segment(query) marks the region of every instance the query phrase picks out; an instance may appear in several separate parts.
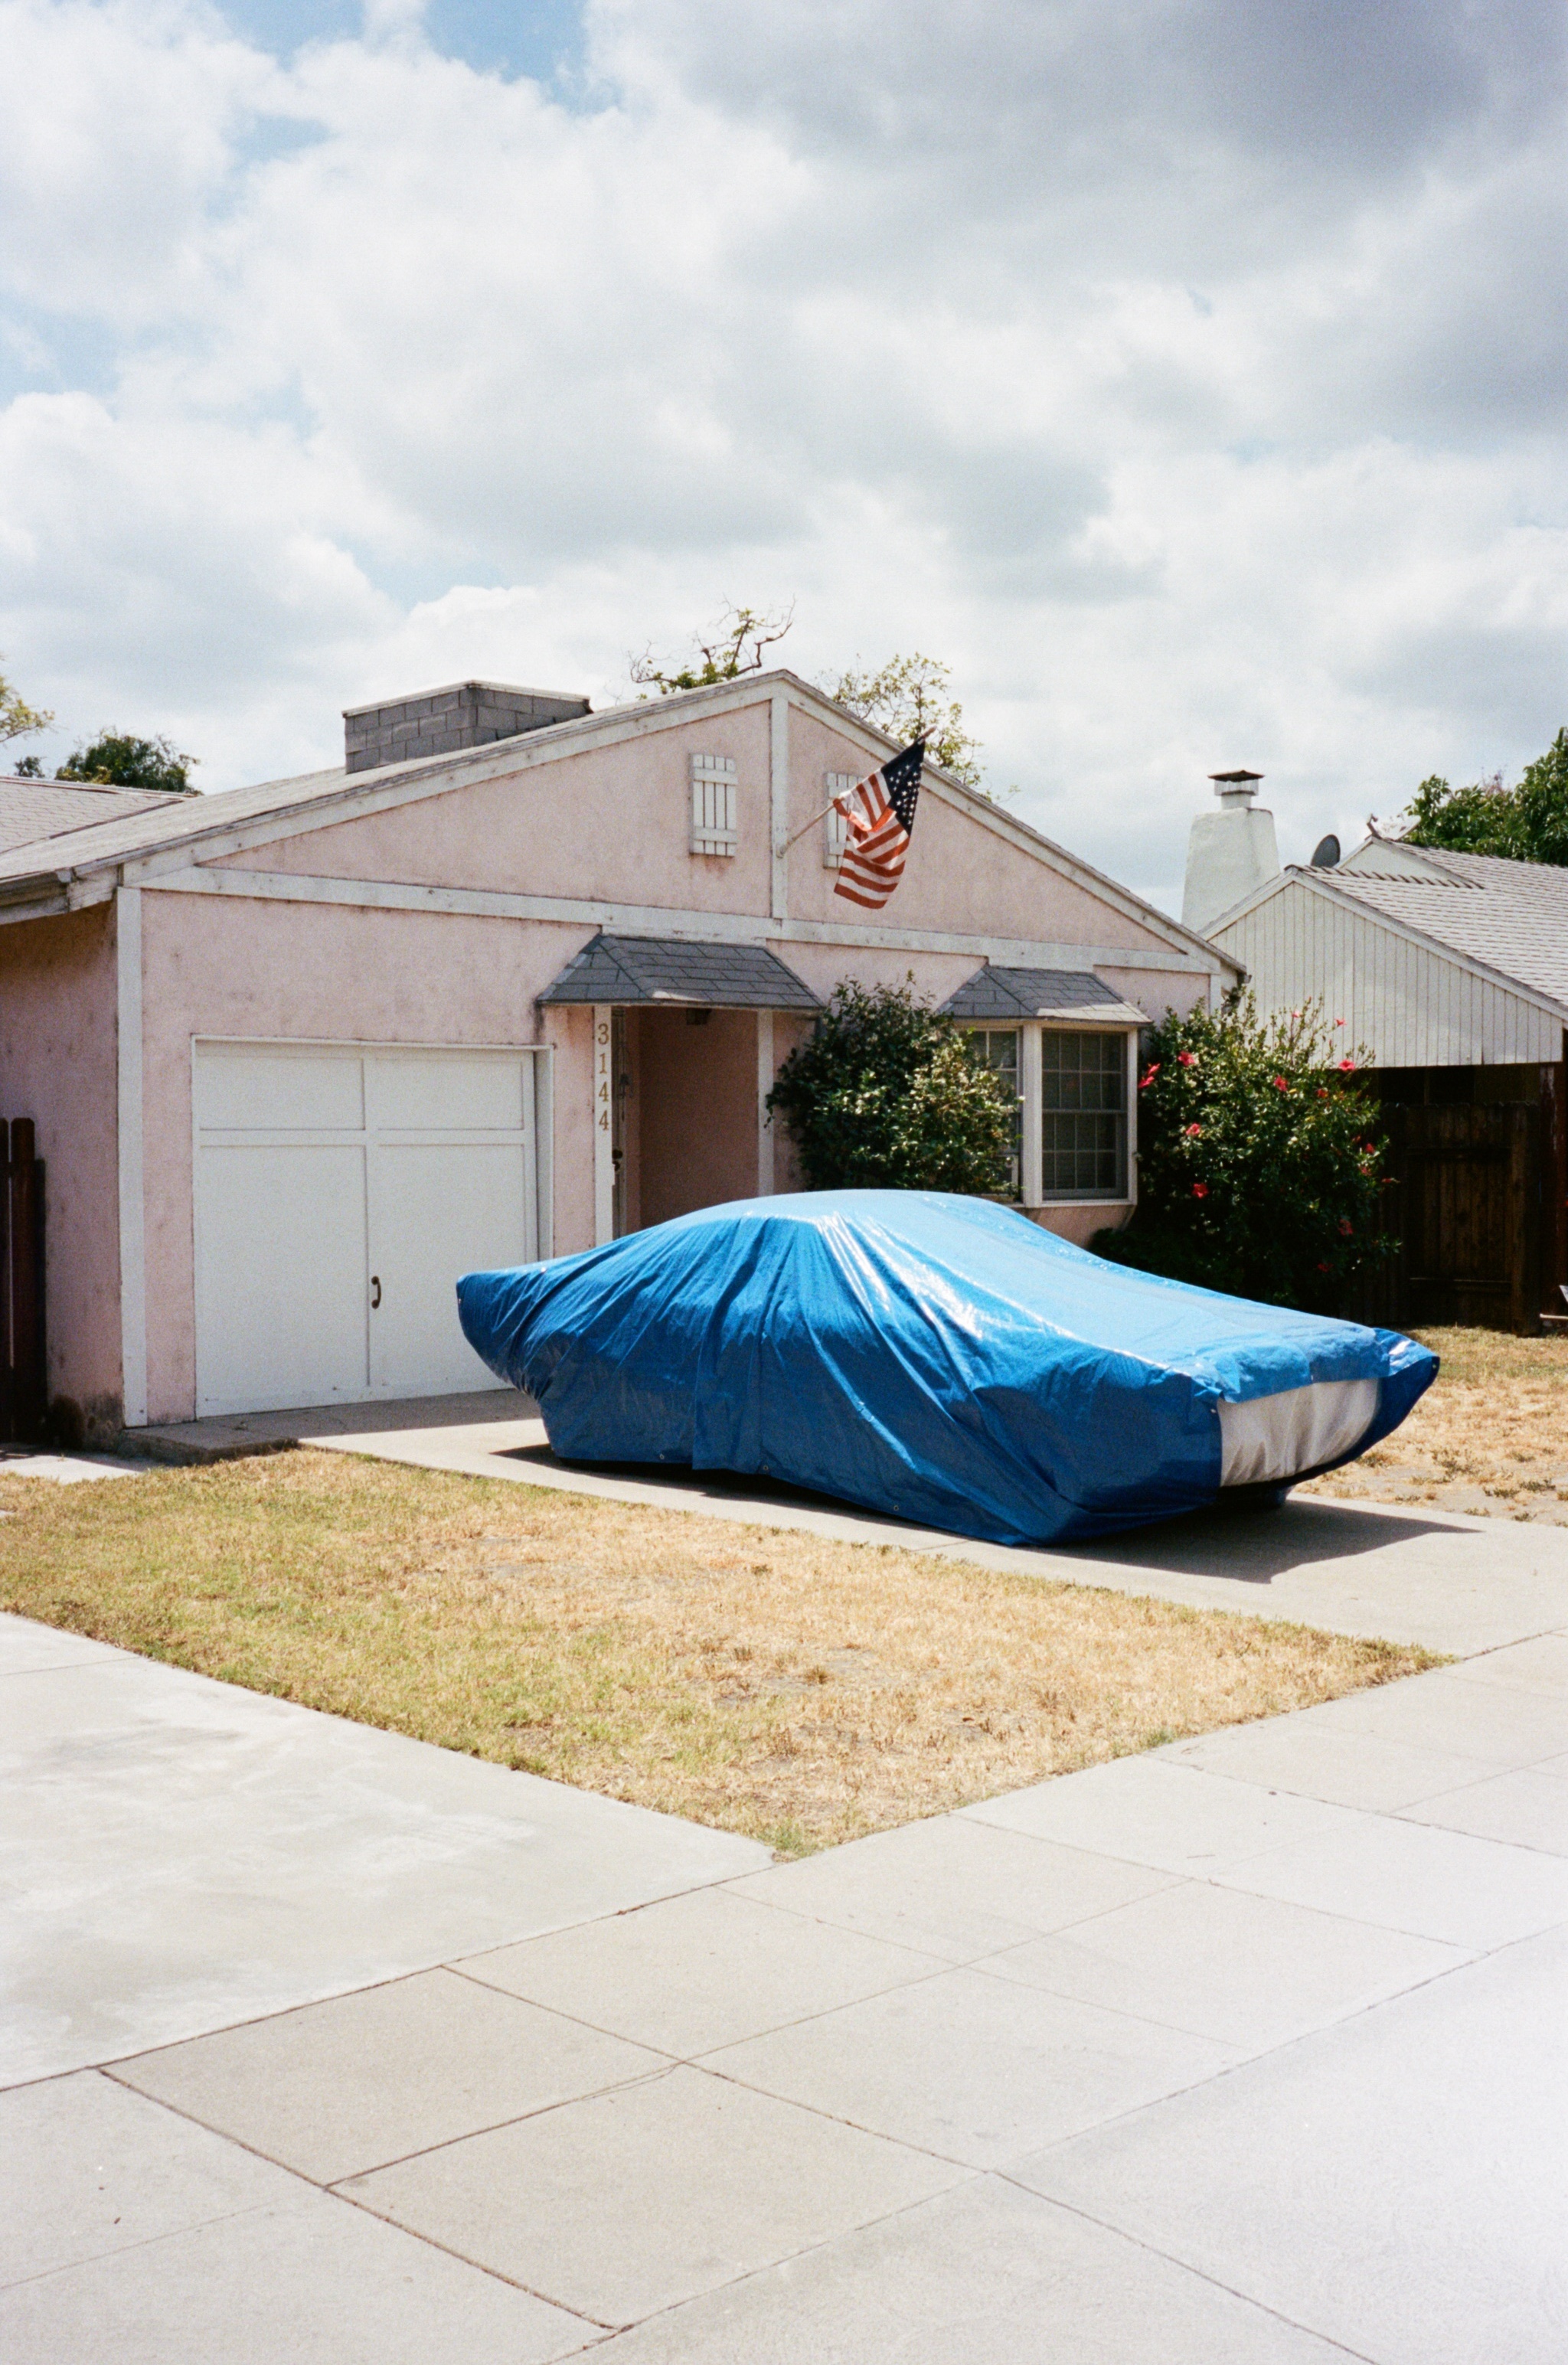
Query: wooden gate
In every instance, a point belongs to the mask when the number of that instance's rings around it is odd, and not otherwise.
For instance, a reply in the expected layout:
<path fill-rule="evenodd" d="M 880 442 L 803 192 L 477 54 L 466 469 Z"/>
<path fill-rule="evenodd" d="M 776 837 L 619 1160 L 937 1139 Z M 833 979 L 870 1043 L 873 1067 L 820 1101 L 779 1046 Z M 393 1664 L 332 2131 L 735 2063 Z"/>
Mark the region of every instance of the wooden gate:
<path fill-rule="evenodd" d="M 47 1410 L 44 1274 L 44 1165 L 36 1156 L 34 1124 L 31 1120 L 0 1121 L 0 1440 L 36 1443 L 46 1436 Z"/>
<path fill-rule="evenodd" d="M 1379 1116 L 1390 1147 L 1383 1222 L 1399 1247 L 1383 1267 L 1367 1276 L 1358 1316 L 1404 1328 L 1454 1324 L 1533 1331 L 1540 1307 L 1540 1250 L 1542 1232 L 1540 1110 L 1534 1103 L 1501 1102 L 1451 1105 L 1383 1104 Z"/>

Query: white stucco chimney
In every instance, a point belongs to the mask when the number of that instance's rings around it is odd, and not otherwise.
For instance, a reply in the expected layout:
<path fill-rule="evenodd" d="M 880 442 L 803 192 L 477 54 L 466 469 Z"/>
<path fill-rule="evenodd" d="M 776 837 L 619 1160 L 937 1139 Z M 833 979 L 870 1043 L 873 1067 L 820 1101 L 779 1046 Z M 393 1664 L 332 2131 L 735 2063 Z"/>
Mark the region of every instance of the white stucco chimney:
<path fill-rule="evenodd" d="M 1182 913 L 1182 924 L 1202 935 L 1226 910 L 1280 873 L 1273 815 L 1252 803 L 1262 775 L 1241 768 L 1210 775 L 1220 810 L 1200 813 L 1193 822 L 1189 838 Z"/>

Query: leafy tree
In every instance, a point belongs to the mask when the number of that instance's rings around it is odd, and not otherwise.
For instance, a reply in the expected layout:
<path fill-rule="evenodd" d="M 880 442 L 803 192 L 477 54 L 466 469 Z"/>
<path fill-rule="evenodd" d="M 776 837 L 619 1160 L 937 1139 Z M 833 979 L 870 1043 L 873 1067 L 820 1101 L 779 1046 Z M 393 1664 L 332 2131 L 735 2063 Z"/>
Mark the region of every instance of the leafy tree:
<path fill-rule="evenodd" d="M 1236 991 L 1219 1014 L 1170 1014 L 1152 1032 L 1139 1081 L 1138 1201 L 1129 1227 L 1095 1235 L 1092 1248 L 1116 1262 L 1269 1303 L 1326 1311 L 1353 1272 L 1389 1252 L 1376 1222 L 1385 1145 L 1351 1053 L 1338 1047 L 1316 1006 L 1260 1022 L 1252 995 Z"/>
<path fill-rule="evenodd" d="M 55 719 L 51 712 L 30 709 L 4 674 L 0 672 L 0 745 L 50 728 Z M 24 760 L 23 776 L 38 776 L 38 760 L 32 757 Z"/>
<path fill-rule="evenodd" d="M 693 661 L 679 670 L 666 670 L 653 664 L 651 648 L 629 661 L 631 679 L 638 685 L 653 685 L 661 695 L 708 686 L 763 668 L 767 649 L 786 636 L 793 623 L 793 606 L 773 614 L 726 602 L 710 642 L 693 634 Z"/>
<path fill-rule="evenodd" d="M 1506 788 L 1500 774 L 1457 789 L 1438 775 L 1421 782 L 1409 808 L 1406 837 L 1416 845 L 1568 867 L 1568 729 L 1562 729 L 1546 753 L 1528 766 L 1514 789 Z"/>
<path fill-rule="evenodd" d="M 987 1196 L 1008 1192 L 1014 1105 L 1002 1082 L 975 1058 L 964 1035 L 914 995 L 913 976 L 904 986 L 865 988 L 852 980 L 840 983 L 810 1037 L 786 1059 L 767 1104 L 790 1126 L 809 1188 L 870 1187 L 935 1190 Z"/>
<path fill-rule="evenodd" d="M 176 750 L 166 737 L 149 739 L 109 730 L 85 747 L 78 748 L 57 771 L 56 779 L 117 785 L 182 794 L 197 793 L 189 779 L 189 768 L 199 759 Z"/>
<path fill-rule="evenodd" d="M 821 684 L 827 694 L 855 714 L 905 745 L 924 736 L 933 759 L 973 789 L 980 785 L 980 743 L 963 729 L 961 704 L 950 696 L 950 670 L 944 664 L 918 654 L 891 657 L 878 672 L 847 671 Z"/>

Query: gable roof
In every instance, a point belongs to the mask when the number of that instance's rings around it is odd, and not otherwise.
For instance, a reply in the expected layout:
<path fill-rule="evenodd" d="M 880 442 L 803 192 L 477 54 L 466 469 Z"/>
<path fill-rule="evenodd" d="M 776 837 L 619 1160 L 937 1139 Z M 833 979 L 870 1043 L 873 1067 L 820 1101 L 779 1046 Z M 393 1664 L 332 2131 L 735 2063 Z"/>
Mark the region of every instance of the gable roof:
<path fill-rule="evenodd" d="M 987 962 L 959 987 L 942 1006 L 942 1013 L 961 1020 L 1016 1024 L 1020 1019 L 1065 1018 L 1144 1025 L 1148 1014 L 1125 1002 L 1092 973 L 1002 966 Z"/>
<path fill-rule="evenodd" d="M 1516 902 L 1524 899 L 1553 904 L 1568 915 L 1568 868 L 1417 845 L 1406 839 L 1388 839 L 1375 832 L 1336 869 L 1336 876 L 1400 878 L 1420 877 L 1434 882 L 1475 890 L 1491 889 Z"/>
<path fill-rule="evenodd" d="M 1414 850 L 1429 859 L 1441 853 L 1427 877 L 1404 869 L 1383 873 L 1338 866 L 1332 869 L 1290 866 L 1212 924 L 1226 933 L 1293 884 L 1349 903 L 1549 1004 L 1568 1022 L 1568 869 L 1421 847 Z"/>
<path fill-rule="evenodd" d="M 173 792 L 127 789 L 109 784 L 46 780 L 17 776 L 0 776 L 0 857 L 15 848 L 28 846 L 152 810 L 183 804 L 189 799 Z"/>
<path fill-rule="evenodd" d="M 821 1011 L 822 1000 L 784 963 L 763 945 L 721 944 L 607 935 L 601 932 L 576 955 L 538 998 L 542 1004 L 590 1003 L 627 1006 L 665 1003 L 763 1010 Z"/>
<path fill-rule="evenodd" d="M 1387 877 L 1358 871 L 1337 880 L 1341 891 L 1383 916 L 1402 923 L 1568 1007 L 1568 870 L 1548 873 L 1554 884 L 1507 878 L 1481 880 L 1452 875 L 1446 880 Z M 1450 860 L 1486 865 L 1487 870 L 1506 873 L 1543 869 L 1547 867 L 1503 862 L 1477 857 L 1450 857 Z"/>
<path fill-rule="evenodd" d="M 73 833 L 66 861 L 44 836 L 0 849 L 0 907 L 27 903 L 58 909 L 109 893 L 121 865 L 135 864 L 140 875 L 199 861 L 549 763 L 577 751 L 656 733 L 694 718 L 753 705 L 778 691 L 814 714 L 879 763 L 898 743 L 784 667 L 535 727 L 520 735 L 435 757 L 416 758 L 350 774 L 343 766 L 261 784 L 171 800 L 166 809 L 108 819 Z M 1071 881 L 1172 951 L 1202 956 L 1207 966 L 1241 974 L 1236 957 L 1195 933 L 928 760 L 922 788 L 1027 857 Z"/>

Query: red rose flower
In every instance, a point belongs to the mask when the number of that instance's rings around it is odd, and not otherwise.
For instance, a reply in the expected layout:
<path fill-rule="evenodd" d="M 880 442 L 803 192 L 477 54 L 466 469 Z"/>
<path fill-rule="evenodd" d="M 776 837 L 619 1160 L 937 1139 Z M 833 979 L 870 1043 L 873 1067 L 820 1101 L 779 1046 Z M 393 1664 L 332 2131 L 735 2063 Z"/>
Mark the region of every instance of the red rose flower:
<path fill-rule="evenodd" d="M 1276 1075 L 1272 1080 L 1275 1088 L 1282 1093 L 1289 1093 L 1291 1087 L 1288 1079 L 1282 1075 Z"/>
<path fill-rule="evenodd" d="M 1185 1067 L 1191 1067 L 1197 1064 L 1196 1056 L 1188 1051 L 1183 1050 L 1179 1053 L 1179 1063 Z"/>
<path fill-rule="evenodd" d="M 1199 1200 L 1204 1199 L 1208 1194 L 1208 1184 L 1199 1182 L 1193 1184 L 1193 1195 Z"/>
<path fill-rule="evenodd" d="M 1147 1070 L 1138 1080 L 1138 1086 L 1140 1090 L 1147 1088 L 1159 1070 L 1160 1063 L 1155 1062 L 1150 1064 Z"/>
<path fill-rule="evenodd" d="M 1193 1123 L 1183 1129 L 1185 1138 L 1193 1138 L 1201 1137 L 1203 1130 L 1201 1124 Z"/>
<path fill-rule="evenodd" d="M 1350 1220 L 1342 1217 L 1339 1221 L 1338 1228 L 1341 1235 L 1347 1238 L 1353 1236 L 1353 1226 Z"/>
<path fill-rule="evenodd" d="M 1347 1057 L 1336 1063 L 1340 1072 L 1352 1072 L 1356 1067 L 1353 1059 Z"/>

